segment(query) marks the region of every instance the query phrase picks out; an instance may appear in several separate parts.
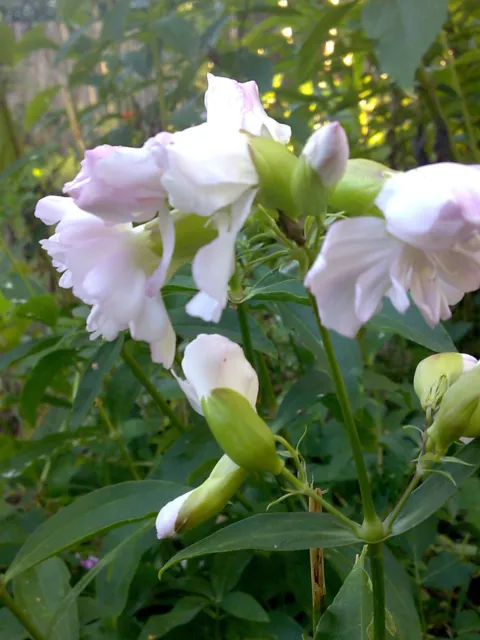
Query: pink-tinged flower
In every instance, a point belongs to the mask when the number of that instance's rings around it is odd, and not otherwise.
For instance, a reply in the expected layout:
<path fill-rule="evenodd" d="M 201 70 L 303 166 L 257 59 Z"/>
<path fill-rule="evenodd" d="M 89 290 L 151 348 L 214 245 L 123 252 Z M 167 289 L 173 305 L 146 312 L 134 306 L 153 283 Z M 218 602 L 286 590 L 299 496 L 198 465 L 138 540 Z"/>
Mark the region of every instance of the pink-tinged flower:
<path fill-rule="evenodd" d="M 313 133 L 307 141 L 303 150 L 302 155 L 315 172 L 319 175 L 323 185 L 327 187 L 332 187 L 341 179 L 345 171 L 349 157 L 349 146 L 346 134 L 342 126 L 337 122 L 332 122 L 324 125 Z"/>
<path fill-rule="evenodd" d="M 404 313 L 410 303 L 408 291 L 428 324 L 432 327 L 451 316 L 450 307 L 460 301 L 465 292 L 474 291 L 480 287 L 480 238 L 477 232 L 471 232 L 467 239 L 437 244 L 451 245 L 442 250 L 427 250 L 412 245 L 389 233 L 388 220 L 372 217 L 360 217 L 335 222 L 329 229 L 320 253 L 306 277 L 305 284 L 315 296 L 321 320 L 324 325 L 347 337 L 354 337 L 361 326 L 381 309 L 382 297 L 387 296 L 399 313 Z"/>
<path fill-rule="evenodd" d="M 224 129 L 237 130 L 243 130 L 253 135 L 268 137 L 285 144 L 289 141 L 291 134 L 291 128 L 286 125 L 282 125 L 267 115 L 262 105 L 257 84 L 253 81 L 240 83 L 232 79 L 207 74 L 208 82 L 208 87 L 205 97 L 205 104 L 207 112 L 207 122 L 213 126 Z"/>
<path fill-rule="evenodd" d="M 228 130 L 222 131 L 206 123 L 175 134 L 168 148 L 168 168 L 163 175 L 163 184 L 168 192 L 170 204 L 177 209 L 211 218 L 208 222 L 218 229 L 218 237 L 198 251 L 192 265 L 193 278 L 200 292 L 187 306 L 187 312 L 206 321 L 218 322 L 227 303 L 228 283 L 233 274 L 235 263 L 235 242 L 236 236 L 250 213 L 254 197 L 257 191 L 258 177 L 249 152 L 247 135 L 236 131 Z"/>
<path fill-rule="evenodd" d="M 166 212 L 160 215 L 159 224 L 163 242 L 163 254 L 161 258 L 149 248 L 147 232 L 141 227 L 133 228 L 131 223 L 112 225 L 95 216 L 80 209 L 71 198 L 48 196 L 38 202 L 35 215 L 48 225 L 56 224 L 55 234 L 41 243 L 52 259 L 53 264 L 62 275 L 59 282 L 60 286 L 72 289 L 74 294 L 92 308 L 87 321 L 87 328 L 93 339 L 101 335 L 107 340 L 114 340 L 121 331 L 129 329 L 133 338 L 150 343 L 152 359 L 170 368 L 175 352 L 175 335 L 160 292 L 171 260 L 174 246 L 174 231 L 172 218 Z"/>
<path fill-rule="evenodd" d="M 99 558 L 95 556 L 89 556 L 85 559 L 80 558 L 82 557 L 77 552 L 76 556 L 78 559 L 81 566 L 86 569 L 89 570 L 93 568 L 98 564 L 99 560 Z"/>
<path fill-rule="evenodd" d="M 202 415 L 201 400 L 209 396 L 212 390 L 216 388 L 227 388 L 237 392 L 245 397 L 251 406 L 255 408 L 259 388 L 258 377 L 253 367 L 247 360 L 241 347 L 227 338 L 217 334 L 201 334 L 186 347 L 182 363 L 185 380 L 176 377 L 178 382 L 194 410 Z"/>
<path fill-rule="evenodd" d="M 86 151 L 84 159 L 81 164 L 81 170 L 73 180 L 65 184 L 64 192 L 69 194 L 82 210 L 92 213 L 111 223 L 134 222 L 144 222 L 154 217 L 158 211 L 166 211 L 166 193 L 160 180 L 166 167 L 167 157 L 166 148 L 173 135 L 165 132 L 150 139 L 140 148 L 104 145 Z"/>
<path fill-rule="evenodd" d="M 376 204 L 383 213 L 387 223 L 387 230 L 393 235 L 409 244 L 424 250 L 443 250 L 468 240 L 472 234 L 472 229 L 480 229 L 480 173 L 478 167 L 452 163 L 439 163 L 425 166 L 402 173 L 396 174 L 385 183 L 376 200 Z"/>

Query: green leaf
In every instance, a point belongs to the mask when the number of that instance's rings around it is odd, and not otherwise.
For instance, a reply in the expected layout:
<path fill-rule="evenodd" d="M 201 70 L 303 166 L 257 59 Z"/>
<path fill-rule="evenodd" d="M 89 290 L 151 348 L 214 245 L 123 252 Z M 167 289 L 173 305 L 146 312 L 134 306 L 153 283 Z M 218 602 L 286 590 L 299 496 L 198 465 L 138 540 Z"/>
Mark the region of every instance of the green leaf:
<path fill-rule="evenodd" d="M 333 28 L 338 28 L 343 21 L 356 4 L 356 0 L 352 2 L 335 6 L 326 3 L 322 6 L 319 20 L 315 25 L 298 52 L 298 65 L 297 70 L 299 74 L 299 79 L 303 80 L 311 76 L 313 71 L 318 67 L 319 58 L 323 56 L 323 45 L 325 41 L 330 39 L 329 30 Z"/>
<path fill-rule="evenodd" d="M 81 541 L 127 523 L 143 520 L 157 514 L 166 503 L 185 492 L 184 488 L 169 482 L 147 480 L 140 482 L 128 482 L 105 487 L 81 497 L 51 517 L 30 536 L 17 555 L 5 578 L 8 581 L 52 556 Z"/>
<path fill-rule="evenodd" d="M 16 45 L 14 32 L 11 26 L 5 22 L 0 22 L 0 65 L 12 66 L 14 59 L 15 47 Z"/>
<path fill-rule="evenodd" d="M 26 640 L 28 637 L 28 633 L 17 619 L 7 608 L 0 609 L 0 638 L 4 638 L 6 640 Z"/>
<path fill-rule="evenodd" d="M 236 586 L 239 581 L 244 570 L 252 558 L 251 554 L 244 552 L 236 552 L 229 554 L 224 554 L 215 556 L 210 574 L 212 586 L 219 601 Z"/>
<path fill-rule="evenodd" d="M 428 49 L 436 37 L 447 18 L 448 0 L 369 0 L 363 10 L 363 25 L 368 37 L 376 41 L 377 53 L 382 71 L 390 74 L 401 87 L 408 89 L 413 87 L 414 75 L 423 55 Z"/>
<path fill-rule="evenodd" d="M 69 425 L 71 429 L 75 429 L 82 424 L 95 400 L 95 398 L 101 394 L 104 379 L 113 367 L 120 353 L 123 343 L 123 335 L 121 335 L 113 342 L 108 342 L 103 344 L 98 350 L 87 365 L 85 372 L 79 384 L 77 392 L 74 400 L 71 418 Z"/>
<path fill-rule="evenodd" d="M 443 506 L 446 501 L 453 495 L 459 486 L 480 468 L 480 439 L 476 439 L 464 447 L 456 454 L 457 458 L 472 465 L 468 466 L 448 463 L 445 466 L 455 482 L 457 487 L 446 477 L 436 474 L 430 475 L 426 481 L 412 493 L 407 502 L 393 526 L 392 535 L 398 535 L 411 529 L 425 520 Z"/>
<path fill-rule="evenodd" d="M 40 49 L 45 49 L 58 50 L 58 44 L 48 38 L 45 34 L 45 24 L 37 24 L 27 31 L 17 43 L 15 51 L 16 59 L 18 60 L 31 53 Z"/>
<path fill-rule="evenodd" d="M 384 551 L 385 561 L 385 576 L 386 606 L 392 617 L 395 624 L 396 631 L 395 640 L 423 640 L 423 635 L 418 613 L 412 593 L 411 583 L 405 570 L 402 566 L 385 545 Z"/>
<path fill-rule="evenodd" d="M 169 16 L 162 18 L 156 22 L 155 27 L 156 32 L 166 45 L 173 50 L 192 62 L 194 62 L 199 51 L 200 47 L 200 37 L 193 23 L 174 14 L 169 15 Z"/>
<path fill-rule="evenodd" d="M 43 117 L 48 110 L 52 101 L 57 94 L 61 86 L 57 85 L 45 89 L 36 94 L 26 107 L 23 125 L 25 132 L 27 132 Z"/>
<path fill-rule="evenodd" d="M 301 513 L 270 513 L 253 516 L 225 528 L 179 552 L 165 564 L 161 571 L 161 574 L 171 566 L 183 560 L 214 553 L 222 553 L 246 549 L 277 551 L 299 550 L 313 548 L 323 548 L 341 546 L 359 542 L 352 531 L 341 524 L 331 514 L 321 513 Z"/>
<path fill-rule="evenodd" d="M 51 558 L 16 577 L 13 583 L 14 598 L 17 603 L 34 622 L 41 632 L 45 634 L 61 602 L 70 590 L 69 580 L 70 576 L 65 563 L 59 558 Z M 73 601 L 62 621 L 53 634 L 48 634 L 49 640 L 79 640 L 79 621 L 76 601 Z"/>
<path fill-rule="evenodd" d="M 123 37 L 127 25 L 130 8 L 130 0 L 117 0 L 106 13 L 103 18 L 103 22 L 101 36 L 102 40 L 107 40 L 120 41 Z"/>
<path fill-rule="evenodd" d="M 45 392 L 51 383 L 54 377 L 63 369 L 73 363 L 75 356 L 75 351 L 67 349 L 62 350 L 60 349 L 50 353 L 39 360 L 33 369 L 23 388 L 20 399 L 20 414 L 32 425 L 36 425 L 37 406 L 41 403 Z"/>
<path fill-rule="evenodd" d="M 32 296 L 27 302 L 17 306 L 15 313 L 19 317 L 25 317 L 39 321 L 53 328 L 56 326 L 59 315 L 59 310 L 57 305 L 53 296 L 49 295 Z"/>
<path fill-rule="evenodd" d="M 223 610 L 232 615 L 239 618 L 255 622 L 265 623 L 269 622 L 269 617 L 267 613 L 263 608 L 253 597 L 246 593 L 239 591 L 235 591 L 228 594 L 222 601 L 220 606 Z"/>
<path fill-rule="evenodd" d="M 364 566 L 366 547 L 344 582 L 333 602 L 324 613 L 320 620 L 313 640 L 368 640 L 367 630 L 373 617 L 372 596 L 369 584 L 369 578 Z"/>
<path fill-rule="evenodd" d="M 137 640 L 150 640 L 153 638 L 157 640 L 163 637 L 175 628 L 186 624 L 193 620 L 207 604 L 207 601 L 197 596 L 186 596 L 178 601 L 169 613 L 150 617 Z"/>
<path fill-rule="evenodd" d="M 384 331 L 386 332 L 400 335 L 435 352 L 446 352 L 457 351 L 456 347 L 444 327 L 440 324 L 433 328 L 428 326 L 415 305 L 411 305 L 403 315 L 399 313 L 388 300 L 384 299 L 382 310 L 369 321 L 368 327 L 380 332 Z"/>
<path fill-rule="evenodd" d="M 277 270 L 270 272 L 260 280 L 250 289 L 245 297 L 245 300 L 253 299 L 262 300 L 269 300 L 279 302 L 295 302 L 299 304 L 311 306 L 311 304 L 305 289 L 298 279 L 290 276 L 285 275 Z"/>
<path fill-rule="evenodd" d="M 41 338 L 34 340 L 30 340 L 21 344 L 0 356 L 0 373 L 15 363 L 30 355 L 36 354 L 48 349 L 52 349 L 61 340 L 61 336 L 50 336 L 45 338 Z"/>

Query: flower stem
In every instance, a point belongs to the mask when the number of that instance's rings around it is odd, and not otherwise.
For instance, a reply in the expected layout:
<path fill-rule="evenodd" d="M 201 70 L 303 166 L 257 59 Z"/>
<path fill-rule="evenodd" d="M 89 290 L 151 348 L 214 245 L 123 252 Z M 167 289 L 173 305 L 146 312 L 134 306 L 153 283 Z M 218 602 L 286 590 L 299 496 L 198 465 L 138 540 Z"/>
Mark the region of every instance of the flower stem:
<path fill-rule="evenodd" d="M 162 414 L 169 418 L 171 422 L 180 432 L 184 432 L 188 430 L 188 427 L 177 417 L 161 394 L 153 384 L 135 359 L 131 354 L 125 344 L 121 351 L 121 356 L 124 361 L 130 368 L 135 377 L 140 381 L 150 395 Z"/>
<path fill-rule="evenodd" d="M 480 151 L 478 148 L 478 143 L 471 116 L 469 112 L 467 102 L 461 86 L 455 63 L 455 59 L 450 49 L 447 37 L 443 30 L 440 35 L 440 40 L 442 44 L 444 56 L 451 74 L 453 87 L 460 102 L 463 117 L 468 136 L 469 144 L 475 161 L 480 163 Z"/>
<path fill-rule="evenodd" d="M 107 425 L 110 436 L 117 444 L 121 454 L 124 459 L 126 464 L 135 480 L 139 481 L 142 479 L 129 452 L 116 428 L 112 422 L 99 397 L 97 399 L 96 404 L 103 419 Z"/>
<path fill-rule="evenodd" d="M 370 559 L 371 571 L 371 577 L 373 589 L 373 640 L 385 640 L 386 636 L 385 626 L 386 622 L 385 613 L 385 582 L 384 567 L 383 544 L 381 542 L 373 544 L 369 544 L 368 547 Z"/>
<path fill-rule="evenodd" d="M 4 604 L 19 621 L 23 626 L 33 640 L 47 640 L 46 638 L 18 605 L 8 592 L 3 580 L 3 577 L 0 576 L 0 600 L 2 600 Z"/>
<path fill-rule="evenodd" d="M 237 305 L 237 315 L 240 327 L 243 347 L 247 358 L 251 365 L 255 368 L 256 362 L 254 349 L 249 326 L 248 323 L 248 313 L 247 315 L 248 306 L 247 302 L 242 302 Z"/>
<path fill-rule="evenodd" d="M 317 322 L 325 351 L 330 367 L 332 377 L 341 409 L 351 446 L 359 483 L 364 513 L 365 523 L 374 525 L 378 524 L 379 520 L 375 510 L 368 476 L 363 456 L 362 449 L 352 410 L 345 385 L 335 353 L 328 330 L 322 324 L 318 312 L 317 306 L 314 298 L 310 295 L 311 300 Z"/>
<path fill-rule="evenodd" d="M 328 512 L 339 520 L 350 529 L 358 536 L 360 537 L 360 526 L 342 513 L 332 505 L 326 501 L 323 497 L 308 485 L 300 480 L 295 476 L 285 467 L 284 467 L 281 473 L 300 493 L 311 498 L 316 502 L 321 505 L 324 510 Z"/>

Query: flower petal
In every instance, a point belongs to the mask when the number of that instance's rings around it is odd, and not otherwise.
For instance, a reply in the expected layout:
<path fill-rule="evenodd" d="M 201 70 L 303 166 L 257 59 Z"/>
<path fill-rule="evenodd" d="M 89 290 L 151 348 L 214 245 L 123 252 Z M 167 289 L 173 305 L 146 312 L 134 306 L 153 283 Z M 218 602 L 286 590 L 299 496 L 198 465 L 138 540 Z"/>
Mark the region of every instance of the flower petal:
<path fill-rule="evenodd" d="M 180 528 L 180 522 L 177 527 L 177 517 L 182 506 L 193 491 L 193 490 L 178 497 L 164 506 L 159 513 L 156 519 L 156 523 L 157 539 L 163 539 L 175 535 L 177 529 Z"/>

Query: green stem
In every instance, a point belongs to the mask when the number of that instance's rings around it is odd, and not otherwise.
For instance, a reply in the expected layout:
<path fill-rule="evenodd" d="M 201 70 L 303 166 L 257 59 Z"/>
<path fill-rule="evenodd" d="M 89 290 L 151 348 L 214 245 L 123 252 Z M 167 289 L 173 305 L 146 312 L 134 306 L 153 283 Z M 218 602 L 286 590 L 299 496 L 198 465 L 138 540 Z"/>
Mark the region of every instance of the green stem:
<path fill-rule="evenodd" d="M 385 613 L 385 582 L 384 567 L 383 546 L 382 542 L 368 545 L 371 569 L 371 577 L 373 589 L 373 640 L 385 640 L 386 636 L 385 626 L 386 622 Z"/>
<path fill-rule="evenodd" d="M 446 35 L 443 30 L 440 35 L 440 39 L 444 50 L 444 56 L 451 73 L 453 87 L 460 101 L 463 117 L 467 131 L 470 147 L 474 158 L 476 162 L 480 162 L 480 151 L 478 148 L 478 143 L 471 116 L 468 109 L 467 101 L 463 92 L 456 68 L 455 59 L 450 50 L 449 44 Z"/>
<path fill-rule="evenodd" d="M 281 473 L 298 491 L 304 495 L 312 498 L 316 502 L 321 505 L 323 509 L 328 512 L 339 520 L 350 529 L 358 536 L 360 536 L 360 529 L 359 525 L 346 516 L 328 502 L 307 484 L 295 477 L 285 466 L 281 472 Z"/>
<path fill-rule="evenodd" d="M 124 344 L 121 351 L 121 356 L 124 361 L 130 368 L 135 377 L 139 380 L 148 392 L 157 406 L 163 414 L 169 418 L 171 422 L 180 432 L 184 432 L 188 430 L 188 427 L 180 421 L 161 394 L 156 388 L 131 354 Z"/>
<path fill-rule="evenodd" d="M 265 358 L 262 353 L 257 353 L 257 357 L 256 361 L 258 374 L 260 382 L 261 396 L 261 404 L 265 413 L 268 418 L 273 418 L 277 411 L 277 399 L 272 384 L 269 370 L 266 363 Z"/>
<path fill-rule="evenodd" d="M 20 622 L 33 640 L 47 640 L 47 638 L 43 635 L 10 595 L 7 590 L 2 577 L 0 577 L 0 600 L 2 600 L 5 605 Z"/>
<path fill-rule="evenodd" d="M 101 415 L 107 426 L 111 437 L 117 444 L 121 454 L 124 459 L 126 464 L 135 480 L 139 481 L 142 479 L 129 452 L 116 428 L 110 419 L 100 399 L 97 399 L 97 403 L 96 403 Z"/>
<path fill-rule="evenodd" d="M 155 0 L 148 0 L 148 8 L 147 6 L 149 27 L 150 29 L 149 34 L 150 46 L 152 55 L 154 71 L 155 82 L 157 90 L 157 95 L 159 106 L 159 119 L 160 131 L 166 130 L 167 124 L 167 106 L 164 85 L 163 71 L 160 48 L 159 50 L 157 39 L 153 28 L 155 20 Z"/>
<path fill-rule="evenodd" d="M 364 518 L 367 525 L 377 525 L 379 521 L 374 505 L 368 476 L 361 445 L 352 410 L 345 385 L 328 330 L 322 324 L 318 312 L 317 306 L 314 298 L 310 295 L 311 300 L 317 322 L 325 351 L 330 367 L 332 377 L 341 409 L 351 446 L 359 483 L 364 513 Z"/>
<path fill-rule="evenodd" d="M 256 362 L 254 349 L 249 326 L 248 323 L 248 305 L 245 301 L 237 305 L 237 315 L 240 327 L 242 339 L 243 348 L 246 356 L 251 365 L 255 368 Z"/>
<path fill-rule="evenodd" d="M 410 482 L 408 486 L 395 507 L 392 511 L 387 517 L 384 522 L 385 527 L 387 532 L 390 533 L 394 522 L 403 508 L 411 494 L 419 484 L 421 476 L 417 471 L 413 477 Z"/>
<path fill-rule="evenodd" d="M 372 394 L 375 405 L 375 430 L 376 438 L 377 460 L 377 470 L 380 476 L 383 473 L 384 457 L 383 445 L 381 441 L 383 433 L 382 417 L 380 409 L 381 403 L 380 395 L 377 389 L 374 389 Z M 357 341 L 360 347 L 365 367 L 374 373 L 373 361 L 370 357 L 365 340 L 365 333 L 362 328 L 357 337 Z"/>

